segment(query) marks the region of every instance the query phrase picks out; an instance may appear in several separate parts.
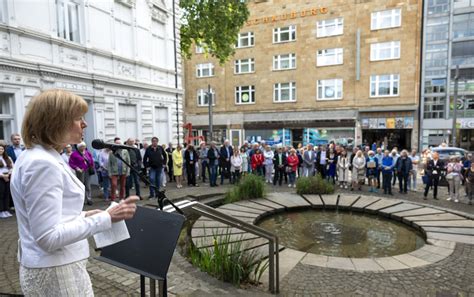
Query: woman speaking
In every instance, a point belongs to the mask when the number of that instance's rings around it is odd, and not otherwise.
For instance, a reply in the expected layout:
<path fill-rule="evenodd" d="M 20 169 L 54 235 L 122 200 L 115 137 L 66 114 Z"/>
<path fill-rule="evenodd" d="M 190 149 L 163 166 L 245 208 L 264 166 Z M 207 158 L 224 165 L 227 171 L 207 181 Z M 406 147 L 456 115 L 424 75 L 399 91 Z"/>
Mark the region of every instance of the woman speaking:
<path fill-rule="evenodd" d="M 132 218 L 135 212 L 138 197 L 134 196 L 123 201 L 117 206 L 107 211 L 97 210 L 82 212 L 85 194 L 84 186 L 59 154 L 67 144 L 77 144 L 82 141 L 84 129 L 88 126 L 83 117 L 88 110 L 87 103 L 81 97 L 62 90 L 48 90 L 34 97 L 28 105 L 22 125 L 22 137 L 27 148 L 16 161 L 11 180 L 11 190 L 18 220 L 19 238 L 18 258 L 20 263 L 20 281 L 22 290 L 25 296 L 93 296 L 92 286 L 86 267 L 89 250 L 87 238 L 110 228 L 112 223 Z"/>

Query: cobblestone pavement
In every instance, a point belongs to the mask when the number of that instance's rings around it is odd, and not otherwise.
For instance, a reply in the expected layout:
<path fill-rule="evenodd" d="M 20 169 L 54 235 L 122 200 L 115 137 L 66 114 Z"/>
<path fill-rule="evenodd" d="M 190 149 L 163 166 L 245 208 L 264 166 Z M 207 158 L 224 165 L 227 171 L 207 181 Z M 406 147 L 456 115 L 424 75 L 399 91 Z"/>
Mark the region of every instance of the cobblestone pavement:
<path fill-rule="evenodd" d="M 338 296 L 360 295 L 369 296 L 465 296 L 474 295 L 474 245 L 457 244 L 455 251 L 451 256 L 442 261 L 424 268 L 378 273 L 373 272 L 367 273 L 303 265 L 299 264 L 282 280 L 281 289 L 282 296 L 301 296 L 305 295 Z M 268 295 L 262 288 L 238 289 L 228 284 L 219 281 L 191 266 L 179 253 L 175 253 L 168 275 L 169 281 L 168 288 L 171 296 L 253 296 Z M 88 267 L 96 296 L 139 296 L 139 276 L 90 258 Z M 16 257 L 17 243 L 17 233 L 16 218 L 0 219 L 0 294 L 21 294 L 18 277 L 18 265 Z M 447 196 L 445 188 L 441 188 L 438 201 L 431 199 L 424 201 L 421 192 L 411 192 L 407 195 L 400 195 L 395 191 L 394 198 L 404 199 L 455 210 L 474 215 L 474 206 L 468 206 L 466 199 L 456 204 L 442 198 Z M 212 193 L 217 194 L 225 192 L 228 186 L 210 188 L 206 185 L 196 188 L 185 188 L 177 190 L 172 182 L 168 187 L 167 196 L 173 200 Z M 100 194 L 96 189 L 93 208 L 104 208 L 108 205 L 100 198 Z M 280 187 L 268 186 L 268 192 L 280 192 L 295 191 L 284 186 Z M 144 200 L 140 204 L 156 204 L 156 201 Z M 142 188 L 143 198 L 148 196 L 147 189 Z M 372 194 L 365 191 L 350 193 L 368 195 Z M 339 194 L 347 191 L 338 189 Z"/>

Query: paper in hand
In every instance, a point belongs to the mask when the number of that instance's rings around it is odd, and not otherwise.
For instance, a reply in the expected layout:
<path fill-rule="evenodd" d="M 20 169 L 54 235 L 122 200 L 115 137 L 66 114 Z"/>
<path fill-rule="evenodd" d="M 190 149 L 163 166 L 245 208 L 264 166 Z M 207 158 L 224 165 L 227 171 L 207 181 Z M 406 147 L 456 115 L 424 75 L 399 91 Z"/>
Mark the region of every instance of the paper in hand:
<path fill-rule="evenodd" d="M 112 227 L 108 230 L 98 233 L 93 236 L 96 244 L 96 247 L 99 248 L 105 247 L 130 238 L 130 237 L 125 221 L 124 220 L 114 223 L 112 223 Z M 113 201 L 110 206 L 107 209 L 107 210 L 119 204 Z"/>

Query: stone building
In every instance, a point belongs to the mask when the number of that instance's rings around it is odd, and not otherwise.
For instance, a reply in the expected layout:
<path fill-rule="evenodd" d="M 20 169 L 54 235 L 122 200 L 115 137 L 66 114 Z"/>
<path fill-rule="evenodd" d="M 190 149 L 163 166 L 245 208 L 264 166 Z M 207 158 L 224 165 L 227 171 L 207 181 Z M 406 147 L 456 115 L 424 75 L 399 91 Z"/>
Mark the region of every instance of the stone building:
<path fill-rule="evenodd" d="M 422 1 L 411 0 L 371 1 L 302 1 L 261 0 L 249 2 L 250 18 L 241 31 L 234 56 L 224 65 L 219 65 L 217 60 L 203 53 L 202 47 L 196 46 L 192 59 L 185 61 L 185 119 L 195 127 L 194 134 L 208 136 L 208 100 L 205 94 L 209 85 L 214 96 L 213 108 L 214 136 L 218 141 L 228 137 L 236 146 L 244 141 L 265 140 L 270 143 L 282 143 L 289 145 L 312 143 L 319 144 L 334 141 L 341 144 L 384 143 L 390 147 L 397 146 L 405 148 L 418 147 L 418 116 Z"/>
<path fill-rule="evenodd" d="M 69 90 L 84 97 L 90 105 L 86 116 L 87 126 L 85 138 L 87 143 L 96 138 L 110 140 L 114 137 L 148 139 L 155 135 L 159 137 L 161 143 L 176 142 L 183 129 L 178 129 L 178 121 L 182 126 L 182 104 L 181 63 L 179 55 L 175 66 L 175 34 L 179 45 L 179 22 L 174 32 L 173 19 L 174 13 L 172 0 L 58 0 L 54 1 L 0 0 L 0 139 L 8 139 L 11 132 L 19 132 L 25 107 L 32 96 L 45 89 L 58 88 Z"/>

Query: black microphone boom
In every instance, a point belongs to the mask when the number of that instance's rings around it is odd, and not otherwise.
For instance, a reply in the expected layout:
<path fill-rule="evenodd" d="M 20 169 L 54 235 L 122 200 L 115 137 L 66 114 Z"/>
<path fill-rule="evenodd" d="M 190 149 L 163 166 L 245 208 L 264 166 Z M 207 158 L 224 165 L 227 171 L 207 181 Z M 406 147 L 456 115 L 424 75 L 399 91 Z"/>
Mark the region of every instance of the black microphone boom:
<path fill-rule="evenodd" d="M 98 149 L 98 150 L 107 148 L 113 151 L 115 151 L 119 149 L 125 149 L 129 150 L 132 149 L 136 149 L 136 147 L 132 146 L 118 144 L 112 143 L 107 143 L 100 139 L 94 139 L 92 142 L 92 146 L 94 149 Z"/>

